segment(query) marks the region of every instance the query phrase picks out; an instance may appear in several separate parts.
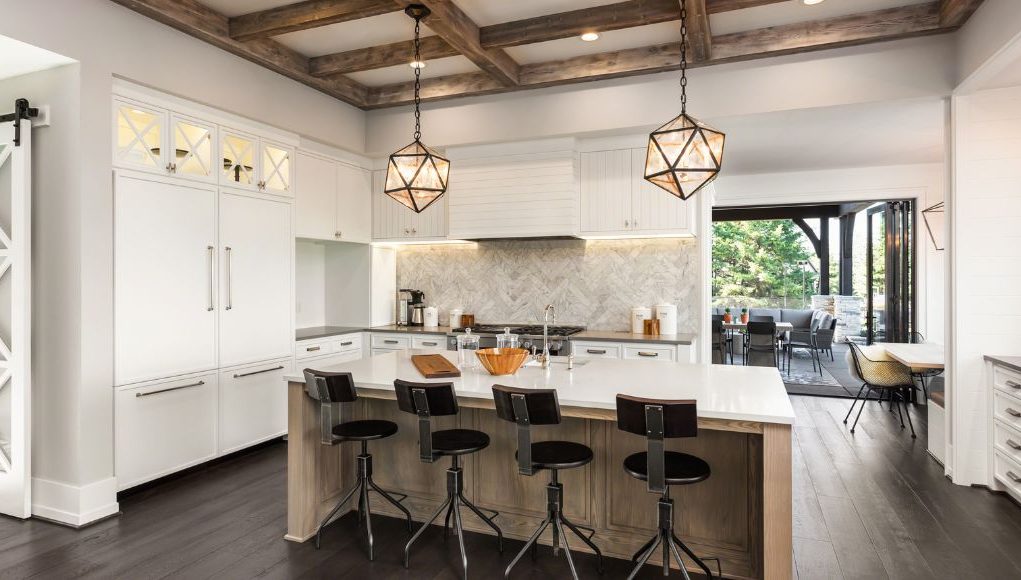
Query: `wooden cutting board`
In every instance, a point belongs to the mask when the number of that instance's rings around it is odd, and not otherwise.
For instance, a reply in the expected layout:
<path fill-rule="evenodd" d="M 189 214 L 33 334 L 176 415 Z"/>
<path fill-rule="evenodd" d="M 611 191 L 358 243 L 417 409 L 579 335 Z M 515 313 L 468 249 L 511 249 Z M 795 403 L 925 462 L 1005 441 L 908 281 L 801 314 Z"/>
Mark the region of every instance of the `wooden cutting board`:
<path fill-rule="evenodd" d="M 453 378 L 462 376 L 459 369 L 444 356 L 437 354 L 431 354 L 427 355 L 412 355 L 412 362 L 419 372 L 426 378 Z"/>

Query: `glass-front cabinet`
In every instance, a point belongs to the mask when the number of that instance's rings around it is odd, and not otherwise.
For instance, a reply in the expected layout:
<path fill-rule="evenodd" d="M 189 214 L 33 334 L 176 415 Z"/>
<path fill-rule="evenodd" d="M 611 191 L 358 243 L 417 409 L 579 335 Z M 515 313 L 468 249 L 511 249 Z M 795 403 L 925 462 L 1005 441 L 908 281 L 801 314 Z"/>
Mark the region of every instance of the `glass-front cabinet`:
<path fill-rule="evenodd" d="M 179 115 L 173 114 L 171 120 L 173 147 L 173 158 L 169 160 L 172 173 L 205 181 L 215 181 L 217 176 L 214 164 L 214 141 L 215 130 L 213 125 Z"/>
<path fill-rule="evenodd" d="M 256 150 L 258 146 L 257 138 L 233 131 L 221 131 L 222 174 L 221 181 L 232 185 L 246 188 L 259 189 L 260 182 L 256 167 Z"/>
<path fill-rule="evenodd" d="M 261 169 L 261 189 L 275 193 L 286 194 L 291 194 L 293 149 L 269 142 L 262 142 Z"/>
<path fill-rule="evenodd" d="M 167 117 L 166 112 L 125 101 L 115 101 L 115 117 L 114 158 L 119 164 L 146 170 L 163 172 L 167 170 L 163 152 L 166 131 Z"/>

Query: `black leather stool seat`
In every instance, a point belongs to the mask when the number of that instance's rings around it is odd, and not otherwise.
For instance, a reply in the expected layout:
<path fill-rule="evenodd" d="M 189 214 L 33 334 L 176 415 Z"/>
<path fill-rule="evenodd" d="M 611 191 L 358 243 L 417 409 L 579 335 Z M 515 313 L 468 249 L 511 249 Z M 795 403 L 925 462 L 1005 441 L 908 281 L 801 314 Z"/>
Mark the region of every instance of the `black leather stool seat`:
<path fill-rule="evenodd" d="M 398 430 L 398 425 L 394 422 L 383 420 L 357 420 L 353 421 L 341 423 L 333 427 L 332 432 L 334 436 L 347 440 L 356 441 L 365 441 L 385 438 L 394 435 Z"/>
<path fill-rule="evenodd" d="M 477 430 L 459 429 L 451 429 L 432 432 L 432 446 L 434 455 L 464 455 L 479 451 L 489 446 L 491 438 L 485 433 Z"/>
<path fill-rule="evenodd" d="M 707 462 L 693 455 L 677 452 L 665 451 L 665 482 L 669 485 L 680 485 L 697 483 L 708 478 L 711 473 L 710 467 Z M 648 479 L 647 452 L 631 454 L 624 460 L 624 469 L 629 475 L 643 481 Z"/>
<path fill-rule="evenodd" d="M 532 443 L 531 448 L 533 466 L 538 469 L 566 469 L 584 466 L 593 460 L 593 452 L 588 446 L 578 443 L 567 441 L 545 441 Z"/>

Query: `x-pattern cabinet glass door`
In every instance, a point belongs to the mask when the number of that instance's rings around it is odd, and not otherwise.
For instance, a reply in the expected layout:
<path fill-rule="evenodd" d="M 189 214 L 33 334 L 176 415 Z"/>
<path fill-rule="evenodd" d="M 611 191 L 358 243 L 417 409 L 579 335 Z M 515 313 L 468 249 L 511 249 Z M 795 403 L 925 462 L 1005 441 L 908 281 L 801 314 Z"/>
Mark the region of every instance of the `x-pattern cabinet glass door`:
<path fill-rule="evenodd" d="M 167 112 L 124 100 L 116 100 L 114 104 L 114 124 L 115 128 L 114 149 L 114 160 L 119 165 L 154 172 L 162 173 L 170 170 L 164 154 L 166 140 Z"/>
<path fill-rule="evenodd" d="M 223 157 L 221 177 L 221 183 L 232 187 L 281 195 L 292 196 L 292 171 L 294 155 L 294 149 L 288 146 L 260 139 L 245 133 L 224 128 L 221 132 L 221 152 Z"/>
<path fill-rule="evenodd" d="M 216 132 L 214 125 L 171 112 L 170 123 L 173 158 L 169 161 L 172 174 L 205 182 L 216 182 L 219 168 L 215 161 L 215 145 L 214 140 Z"/>

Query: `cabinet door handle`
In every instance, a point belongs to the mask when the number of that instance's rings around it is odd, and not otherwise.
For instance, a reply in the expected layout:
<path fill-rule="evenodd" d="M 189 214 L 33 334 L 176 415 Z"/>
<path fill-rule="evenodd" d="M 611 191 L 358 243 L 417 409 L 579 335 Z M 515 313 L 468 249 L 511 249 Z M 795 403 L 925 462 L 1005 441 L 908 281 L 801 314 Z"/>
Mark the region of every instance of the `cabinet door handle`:
<path fill-rule="evenodd" d="M 439 344 L 436 342 L 423 342 L 422 344 L 425 346 L 436 346 Z"/>
<path fill-rule="evenodd" d="M 1021 412 L 1016 411 L 1015 409 L 1007 407 L 1005 410 L 1006 413 L 1014 417 L 1021 417 Z"/>
<path fill-rule="evenodd" d="M 340 343 L 340 346 L 349 346 L 353 344 L 353 341 L 346 341 Z"/>
<path fill-rule="evenodd" d="M 1015 450 L 1021 450 L 1021 444 L 1019 444 L 1013 440 L 1011 439 L 1007 439 L 1006 441 L 1006 445 L 1011 448 Z"/>
<path fill-rule="evenodd" d="M 339 231 L 335 232 L 335 238 L 339 239 L 343 237 L 341 231 Z"/>
<path fill-rule="evenodd" d="M 207 311 L 215 311 L 215 291 L 214 287 L 215 271 L 215 250 L 214 246 L 210 245 L 207 247 L 209 271 L 208 290 L 208 304 Z"/>
<path fill-rule="evenodd" d="M 639 224 L 637 220 L 633 220 L 632 223 L 632 228 L 637 228 Z"/>
<path fill-rule="evenodd" d="M 412 235 L 417 234 L 417 229 L 413 228 L 412 229 Z"/>
<path fill-rule="evenodd" d="M 196 387 L 204 385 L 205 381 L 199 381 L 194 383 L 157 390 L 145 392 L 136 392 L 135 394 L 136 398 L 154 395 L 178 390 L 183 389 Z"/>
<path fill-rule="evenodd" d="M 313 347 L 308 347 L 306 348 L 306 352 L 315 352 L 321 350 L 321 346 L 315 346 Z"/>
<path fill-rule="evenodd" d="M 637 353 L 639 356 L 646 357 L 659 357 L 659 352 L 640 351 Z"/>
<path fill-rule="evenodd" d="M 234 374 L 233 378 L 237 379 L 266 373 L 284 369 L 284 365 L 280 365 L 275 367 L 251 372 Z"/>
<path fill-rule="evenodd" d="M 625 228 L 629 228 L 630 226 L 630 221 L 628 220 L 624 220 L 624 226 Z"/>
<path fill-rule="evenodd" d="M 598 354 L 602 355 L 607 353 L 607 350 L 603 349 L 586 349 L 586 352 L 590 354 Z"/>
<path fill-rule="evenodd" d="M 225 255 L 226 261 L 225 266 L 227 303 L 225 309 L 227 310 L 231 310 L 233 305 L 232 302 L 232 285 L 231 266 L 232 248 L 228 246 L 225 249 Z"/>
<path fill-rule="evenodd" d="M 1005 385 L 1014 389 L 1021 389 L 1021 384 L 1011 380 L 1007 380 L 1005 384 L 1007 384 Z"/>
<path fill-rule="evenodd" d="M 386 344 L 399 344 L 399 341 L 397 340 L 390 340 L 389 339 L 382 341 Z"/>
<path fill-rule="evenodd" d="M 1011 471 L 1006 471 L 1006 475 L 1009 479 L 1015 483 L 1021 483 L 1021 477 L 1019 477 Z"/>

